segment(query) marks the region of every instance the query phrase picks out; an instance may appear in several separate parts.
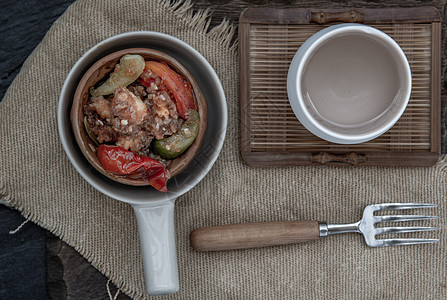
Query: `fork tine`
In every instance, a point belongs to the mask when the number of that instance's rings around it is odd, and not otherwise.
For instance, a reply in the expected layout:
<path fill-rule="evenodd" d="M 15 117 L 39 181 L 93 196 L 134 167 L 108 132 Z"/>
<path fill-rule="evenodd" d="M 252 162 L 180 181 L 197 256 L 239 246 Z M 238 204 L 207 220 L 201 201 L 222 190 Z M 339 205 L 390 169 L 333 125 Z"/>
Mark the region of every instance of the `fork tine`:
<path fill-rule="evenodd" d="M 437 204 L 417 203 L 385 203 L 383 204 L 378 204 L 372 205 L 375 209 L 376 210 L 393 210 L 397 209 L 400 210 L 409 209 L 424 208 L 437 207 Z"/>
<path fill-rule="evenodd" d="M 388 215 L 384 216 L 374 216 L 375 222 L 391 222 L 410 221 L 424 220 L 433 219 L 437 219 L 440 217 L 436 216 L 432 216 L 416 215 Z"/>
<path fill-rule="evenodd" d="M 424 244 L 426 243 L 435 243 L 439 242 L 439 239 L 426 239 L 411 238 L 407 239 L 388 239 L 376 240 L 376 246 L 385 246 L 404 245 Z"/>
<path fill-rule="evenodd" d="M 429 227 L 386 227 L 382 228 L 377 228 L 375 229 L 375 233 L 376 235 L 380 234 L 391 233 L 407 233 L 411 232 L 428 231 L 432 231 L 439 230 L 439 228 Z"/>

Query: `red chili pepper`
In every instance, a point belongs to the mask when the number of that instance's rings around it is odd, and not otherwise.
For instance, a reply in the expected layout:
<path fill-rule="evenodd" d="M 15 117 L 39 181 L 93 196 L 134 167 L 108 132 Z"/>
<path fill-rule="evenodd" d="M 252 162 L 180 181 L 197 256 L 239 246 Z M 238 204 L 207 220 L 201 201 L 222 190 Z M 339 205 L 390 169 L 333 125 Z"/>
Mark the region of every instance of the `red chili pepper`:
<path fill-rule="evenodd" d="M 185 119 L 187 118 L 187 113 L 190 109 L 197 110 L 196 104 L 193 96 L 192 89 L 189 82 L 169 67 L 166 63 L 162 63 L 154 61 L 145 61 L 145 68 L 142 74 L 140 75 L 139 80 L 144 86 L 149 87 L 152 81 L 149 73 L 149 69 L 154 74 L 161 78 L 164 84 L 167 88 L 172 94 L 175 100 L 177 111 L 180 116 Z"/>
<path fill-rule="evenodd" d="M 149 157 L 136 155 L 132 152 L 125 149 L 123 147 L 106 145 L 101 144 L 97 149 L 97 156 L 103 168 L 108 171 L 122 175 L 132 175 L 133 178 L 141 178 L 148 181 L 151 186 L 162 192 L 167 192 L 166 183 L 166 177 L 164 165 L 157 161 Z"/>

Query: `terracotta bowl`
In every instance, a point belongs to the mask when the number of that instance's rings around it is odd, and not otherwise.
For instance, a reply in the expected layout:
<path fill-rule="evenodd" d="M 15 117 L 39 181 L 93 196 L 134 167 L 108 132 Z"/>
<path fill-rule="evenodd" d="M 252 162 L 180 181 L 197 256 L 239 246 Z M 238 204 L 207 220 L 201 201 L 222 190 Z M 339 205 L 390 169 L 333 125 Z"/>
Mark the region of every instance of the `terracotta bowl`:
<path fill-rule="evenodd" d="M 71 110 L 70 118 L 73 131 L 76 140 L 83 154 L 95 169 L 112 180 L 128 185 L 139 186 L 150 185 L 142 180 L 132 179 L 117 175 L 104 170 L 99 161 L 96 154 L 96 146 L 93 141 L 89 138 L 84 126 L 84 114 L 83 107 L 89 99 L 89 89 L 108 75 L 119 61 L 121 57 L 127 54 L 139 54 L 146 60 L 150 59 L 165 62 L 172 68 L 189 81 L 192 87 L 194 96 L 198 106 L 198 112 L 200 116 L 200 125 L 197 138 L 186 152 L 172 161 L 167 168 L 167 179 L 171 178 L 180 173 L 185 169 L 195 156 L 202 146 L 207 126 L 207 104 L 198 84 L 190 72 L 181 64 L 173 58 L 159 51 L 143 48 L 131 48 L 118 51 L 110 54 L 102 58 L 89 68 L 80 81 L 76 89 Z"/>

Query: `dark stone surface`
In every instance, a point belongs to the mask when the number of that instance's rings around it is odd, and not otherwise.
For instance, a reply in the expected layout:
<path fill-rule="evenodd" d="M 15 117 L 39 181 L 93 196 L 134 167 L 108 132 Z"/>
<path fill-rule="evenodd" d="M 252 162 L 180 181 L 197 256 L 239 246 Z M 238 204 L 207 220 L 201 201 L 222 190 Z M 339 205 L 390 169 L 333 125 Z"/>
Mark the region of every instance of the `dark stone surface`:
<path fill-rule="evenodd" d="M 46 0 L 48 1 L 34 0 L 17 1 L 11 0 L 1 0 L 0 5 L 2 8 L 0 15 L 0 68 L 1 72 L 0 87 L 0 99 L 2 99 L 7 88 L 18 73 L 25 60 L 34 49 L 40 42 L 53 23 L 66 9 L 75 0 Z"/>
<path fill-rule="evenodd" d="M 14 230 L 25 220 L 19 213 L 0 204 L 0 299 L 48 299 L 46 288 L 46 245 L 45 230 L 31 222 L 26 223 L 20 231 L 13 235 L 8 232 Z M 19 71 L 24 61 L 39 43 L 53 23 L 66 9 L 74 0 L 64 1 L 60 0 L 42 1 L 38 0 L 22 1 L 2 0 L 0 4 L 2 8 L 0 15 L 0 99 L 2 99 L 8 87 Z"/>
<path fill-rule="evenodd" d="M 50 233 L 30 222 L 14 235 L 10 235 L 9 231 L 18 227 L 24 220 L 19 213 L 0 205 L 0 299 L 81 299 L 108 299 L 106 284 L 108 279 L 94 268 L 71 247 Z M 2 11 L 0 15 L 0 99 L 2 99 L 6 90 L 19 71 L 24 61 L 38 44 L 52 24 L 74 0 L 26 0 L 22 1 L 0 0 Z M 379 1 L 361 0 L 353 1 L 337 0 L 329 1 L 295 0 L 194 0 L 193 10 L 210 8 L 213 13 L 211 27 L 218 25 L 225 18 L 236 25 L 241 11 L 248 7 L 266 6 L 327 7 L 401 7 L 433 5 L 443 14 L 443 43 L 447 42 L 445 38 L 446 27 L 445 16 L 446 8 L 444 0 L 399 0 Z M 444 49 L 442 69 L 443 74 L 442 87 L 447 88 L 446 78 L 447 72 Z M 447 113 L 447 103 L 443 101 L 442 115 L 444 120 Z M 445 150 L 445 122 L 443 122 L 443 154 Z M 111 294 L 115 295 L 116 287 L 110 283 Z M 129 299 L 124 294 L 120 293 L 117 299 Z"/>
<path fill-rule="evenodd" d="M 4 206 L 0 204 L 0 299 L 47 299 L 46 287 L 45 286 L 46 281 L 45 276 L 46 272 L 45 253 L 46 242 L 44 229 L 29 222 L 24 225 L 21 229 L 14 234 L 9 233 L 19 227 L 25 220 L 18 212 Z"/>
<path fill-rule="evenodd" d="M 108 299 L 107 284 L 108 279 L 90 265 L 87 260 L 83 257 L 71 247 L 50 233 L 47 233 L 47 288 L 50 299 Z M 109 282 L 109 288 L 113 298 L 117 292 L 117 287 L 113 284 Z M 120 300 L 129 299 L 126 295 L 120 292 L 116 298 Z"/>

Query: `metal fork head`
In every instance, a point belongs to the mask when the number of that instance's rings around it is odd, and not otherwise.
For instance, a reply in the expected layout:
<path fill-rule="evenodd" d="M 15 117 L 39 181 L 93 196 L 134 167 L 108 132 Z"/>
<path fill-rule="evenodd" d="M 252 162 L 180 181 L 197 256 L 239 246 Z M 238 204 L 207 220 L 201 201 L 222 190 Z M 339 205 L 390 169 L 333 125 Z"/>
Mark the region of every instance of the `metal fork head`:
<path fill-rule="evenodd" d="M 373 212 L 384 210 L 402 210 L 422 208 L 430 208 L 437 207 L 437 204 L 414 203 L 386 203 L 384 204 L 375 204 L 367 206 L 364 210 L 363 217 L 357 224 L 359 230 L 363 235 L 368 246 L 375 247 L 401 245 L 407 245 L 439 242 L 439 239 L 404 238 L 382 239 L 376 239 L 376 235 L 388 233 L 402 233 L 437 230 L 439 228 L 427 227 L 375 227 L 375 223 L 388 222 L 415 221 L 422 220 L 437 219 L 437 216 L 411 215 L 393 215 L 375 216 Z"/>

